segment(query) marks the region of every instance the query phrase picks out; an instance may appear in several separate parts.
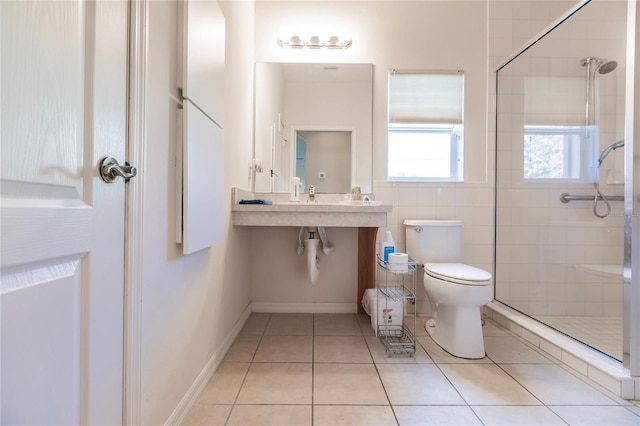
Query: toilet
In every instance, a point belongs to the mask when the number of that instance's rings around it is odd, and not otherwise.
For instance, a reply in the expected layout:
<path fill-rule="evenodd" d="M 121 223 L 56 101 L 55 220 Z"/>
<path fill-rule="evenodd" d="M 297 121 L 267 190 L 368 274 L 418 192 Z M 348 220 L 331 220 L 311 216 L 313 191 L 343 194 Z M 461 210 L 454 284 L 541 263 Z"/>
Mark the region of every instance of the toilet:
<path fill-rule="evenodd" d="M 462 222 L 453 220 L 404 220 L 407 252 L 411 258 L 424 266 L 424 287 L 429 299 L 436 305 L 432 320 L 427 321 L 425 328 L 428 333 L 439 346 L 456 357 L 474 359 L 483 358 L 485 355 L 480 308 L 493 299 L 492 275 L 487 271 L 461 263 L 462 251 Z"/>

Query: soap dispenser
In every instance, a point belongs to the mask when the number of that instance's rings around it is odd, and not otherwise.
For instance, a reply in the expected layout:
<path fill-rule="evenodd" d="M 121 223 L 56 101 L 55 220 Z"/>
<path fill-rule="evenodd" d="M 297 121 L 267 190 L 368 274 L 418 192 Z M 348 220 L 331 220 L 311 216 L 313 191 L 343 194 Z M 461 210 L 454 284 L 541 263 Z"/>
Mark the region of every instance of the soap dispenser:
<path fill-rule="evenodd" d="M 300 200 L 300 178 L 294 176 L 291 180 L 291 190 L 290 201 L 295 202 L 299 202 Z"/>

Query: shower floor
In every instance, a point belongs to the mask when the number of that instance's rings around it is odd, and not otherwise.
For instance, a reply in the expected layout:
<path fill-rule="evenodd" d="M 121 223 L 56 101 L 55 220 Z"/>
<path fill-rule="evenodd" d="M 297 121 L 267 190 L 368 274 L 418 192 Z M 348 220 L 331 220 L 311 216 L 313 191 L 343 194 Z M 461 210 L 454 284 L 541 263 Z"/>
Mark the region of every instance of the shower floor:
<path fill-rule="evenodd" d="M 623 321 L 622 317 L 568 316 L 534 316 L 535 319 L 582 342 L 621 361 L 622 359 L 622 345 Z"/>

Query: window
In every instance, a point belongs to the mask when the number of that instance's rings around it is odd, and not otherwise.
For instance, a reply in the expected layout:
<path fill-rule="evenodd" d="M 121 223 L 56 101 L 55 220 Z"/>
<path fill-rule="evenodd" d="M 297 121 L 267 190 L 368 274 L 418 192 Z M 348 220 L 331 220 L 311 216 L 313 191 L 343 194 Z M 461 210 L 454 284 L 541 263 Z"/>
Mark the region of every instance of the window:
<path fill-rule="evenodd" d="M 462 181 L 463 123 L 463 73 L 459 71 L 406 71 L 392 70 L 389 76 L 388 152 L 388 180 L 399 181 Z"/>
<path fill-rule="evenodd" d="M 584 138 L 585 128 L 581 126 L 533 126 L 529 125 L 524 128 L 524 178 L 534 180 L 571 180 L 589 182 L 593 182 L 595 177 L 594 160 L 594 150 L 593 141 L 597 138 Z"/>
<path fill-rule="evenodd" d="M 547 181 L 558 180 L 580 182 L 595 182 L 596 176 L 595 157 L 597 153 L 599 129 L 597 125 L 585 127 L 584 77 L 527 76 L 524 81 L 524 96 L 523 100 L 524 112 L 523 178 L 529 180 Z"/>

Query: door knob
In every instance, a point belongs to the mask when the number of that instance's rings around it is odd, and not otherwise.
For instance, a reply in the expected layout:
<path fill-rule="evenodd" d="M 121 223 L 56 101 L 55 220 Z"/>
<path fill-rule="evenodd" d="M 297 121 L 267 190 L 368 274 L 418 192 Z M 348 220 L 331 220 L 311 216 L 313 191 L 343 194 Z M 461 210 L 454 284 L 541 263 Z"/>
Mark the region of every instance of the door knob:
<path fill-rule="evenodd" d="M 99 168 L 100 172 L 100 176 L 103 181 L 107 183 L 113 183 L 117 181 L 119 177 L 122 177 L 126 184 L 132 178 L 137 175 L 137 168 L 132 166 L 126 161 L 124 165 L 120 165 L 117 160 L 111 157 L 106 157 L 101 160 Z"/>

